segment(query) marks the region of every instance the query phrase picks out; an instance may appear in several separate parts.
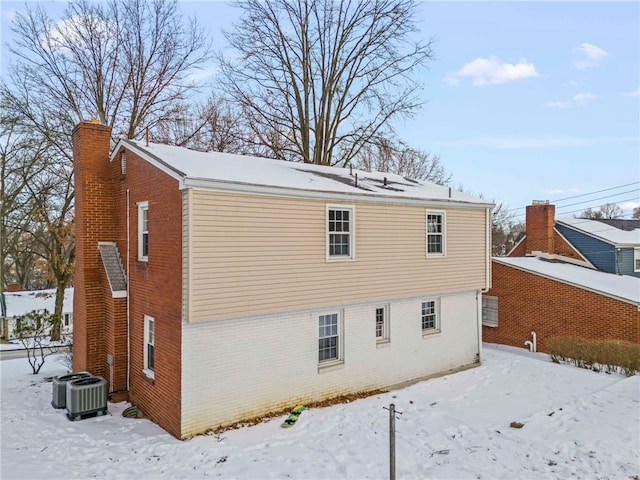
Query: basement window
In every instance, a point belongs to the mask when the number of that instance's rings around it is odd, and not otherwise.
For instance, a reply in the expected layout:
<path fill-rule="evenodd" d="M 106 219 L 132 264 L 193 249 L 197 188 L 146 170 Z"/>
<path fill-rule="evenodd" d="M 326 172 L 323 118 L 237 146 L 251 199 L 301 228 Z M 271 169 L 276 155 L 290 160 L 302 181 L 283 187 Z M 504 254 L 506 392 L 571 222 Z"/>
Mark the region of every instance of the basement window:
<path fill-rule="evenodd" d="M 498 297 L 482 295 L 482 325 L 490 327 L 498 327 Z"/>

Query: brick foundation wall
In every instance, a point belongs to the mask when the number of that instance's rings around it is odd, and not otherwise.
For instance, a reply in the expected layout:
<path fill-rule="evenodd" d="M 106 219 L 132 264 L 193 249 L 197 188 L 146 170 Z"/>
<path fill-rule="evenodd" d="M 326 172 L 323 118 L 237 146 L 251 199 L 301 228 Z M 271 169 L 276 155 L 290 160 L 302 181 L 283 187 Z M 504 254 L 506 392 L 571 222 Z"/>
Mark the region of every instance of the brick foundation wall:
<path fill-rule="evenodd" d="M 114 186 L 113 195 L 116 223 L 116 241 L 129 277 L 130 325 L 130 385 L 129 400 L 143 410 L 151 419 L 176 437 L 180 437 L 181 387 L 181 319 L 182 281 L 182 195 L 177 181 L 128 150 L 126 174 L 122 175 L 119 153 L 110 166 Z M 154 379 L 149 378 L 144 372 L 144 315 L 152 316 L 155 321 L 155 358 Z M 148 201 L 149 252 L 147 262 L 138 260 L 138 203 Z M 127 261 L 127 190 L 129 190 L 128 208 L 130 237 L 129 256 Z"/>
<path fill-rule="evenodd" d="M 537 351 L 547 352 L 546 341 L 553 336 L 577 336 L 594 340 L 617 339 L 640 343 L 640 313 L 636 306 L 612 298 L 511 267 L 494 261 L 492 265 L 493 271 L 493 287 L 486 295 L 498 297 L 498 327 L 494 328 L 483 326 L 483 341 L 526 348 L 524 342 L 531 339 L 531 330 L 537 333 Z"/>

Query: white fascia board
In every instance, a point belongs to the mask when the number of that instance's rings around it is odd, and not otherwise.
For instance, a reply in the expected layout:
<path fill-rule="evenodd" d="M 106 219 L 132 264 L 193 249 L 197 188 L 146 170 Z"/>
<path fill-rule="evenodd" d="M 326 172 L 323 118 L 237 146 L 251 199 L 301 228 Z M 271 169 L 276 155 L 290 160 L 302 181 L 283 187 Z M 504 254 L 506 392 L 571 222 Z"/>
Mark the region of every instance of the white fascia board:
<path fill-rule="evenodd" d="M 433 206 L 455 208 L 483 209 L 493 207 L 493 203 L 476 203 L 443 199 L 427 199 L 412 197 L 386 196 L 377 194 L 373 195 L 311 190 L 286 187 L 269 186 L 207 179 L 193 178 L 186 177 L 180 184 L 180 188 L 188 188 L 229 193 L 251 194 L 282 197 L 315 199 L 331 201 L 377 203 L 404 205 Z"/>
<path fill-rule="evenodd" d="M 620 245 L 607 239 L 586 231 L 569 224 L 562 222 L 562 220 L 556 219 L 555 223 L 558 223 L 565 227 L 573 230 L 574 231 L 591 237 L 614 246 L 620 246 Z M 554 227 L 555 230 L 555 224 Z"/>

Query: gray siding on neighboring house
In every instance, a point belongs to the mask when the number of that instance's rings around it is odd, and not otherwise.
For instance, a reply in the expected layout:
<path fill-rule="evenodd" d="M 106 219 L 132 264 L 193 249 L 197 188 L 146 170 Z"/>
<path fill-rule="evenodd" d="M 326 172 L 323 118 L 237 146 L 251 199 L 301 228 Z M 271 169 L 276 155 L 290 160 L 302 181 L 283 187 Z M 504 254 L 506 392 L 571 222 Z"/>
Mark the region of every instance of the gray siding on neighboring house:
<path fill-rule="evenodd" d="M 640 272 L 634 272 L 634 247 L 621 247 L 618 252 L 618 273 L 625 275 L 629 275 L 637 277 L 640 277 Z"/>
<path fill-rule="evenodd" d="M 577 250 L 595 266 L 598 270 L 610 273 L 618 273 L 616 262 L 616 250 L 614 245 L 600 240 L 560 224 L 556 223 L 555 227 Z M 631 249 L 631 263 L 633 260 L 633 249 Z M 631 270 L 633 272 L 633 266 L 630 262 Z"/>

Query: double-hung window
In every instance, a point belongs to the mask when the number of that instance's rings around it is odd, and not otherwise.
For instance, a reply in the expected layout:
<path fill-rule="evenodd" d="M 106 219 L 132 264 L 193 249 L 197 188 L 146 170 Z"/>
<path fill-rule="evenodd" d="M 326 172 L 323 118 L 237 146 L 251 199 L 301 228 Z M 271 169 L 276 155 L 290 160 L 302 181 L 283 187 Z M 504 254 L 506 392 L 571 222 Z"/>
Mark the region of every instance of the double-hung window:
<path fill-rule="evenodd" d="M 637 248 L 634 248 L 634 272 L 640 272 L 640 248 L 635 247 Z"/>
<path fill-rule="evenodd" d="M 148 222 L 148 202 L 141 202 L 137 204 L 138 206 L 138 260 L 143 261 L 148 261 L 148 243 L 149 239 Z"/>
<path fill-rule="evenodd" d="M 388 306 L 383 306 L 375 308 L 375 323 L 376 341 L 379 343 L 385 342 L 389 340 L 389 310 Z"/>
<path fill-rule="evenodd" d="M 430 300 L 428 301 L 422 302 L 421 310 L 421 318 L 422 330 L 423 334 L 427 334 L 439 331 L 440 327 L 439 314 L 439 300 Z"/>
<path fill-rule="evenodd" d="M 355 227 L 355 207 L 351 206 L 337 205 L 327 205 L 326 214 L 327 225 L 326 230 L 326 259 L 331 261 L 338 260 L 351 260 L 355 259 L 354 245 Z"/>
<path fill-rule="evenodd" d="M 426 215 L 426 253 L 427 257 L 440 256 L 446 256 L 446 213 L 443 211 L 437 211 L 427 210 Z"/>
<path fill-rule="evenodd" d="M 155 321 L 153 317 L 145 315 L 144 318 L 144 371 L 147 376 L 154 377 L 155 351 Z"/>
<path fill-rule="evenodd" d="M 330 314 L 319 315 L 319 362 L 323 362 L 340 359 L 340 336 L 339 313 L 330 313 Z"/>

